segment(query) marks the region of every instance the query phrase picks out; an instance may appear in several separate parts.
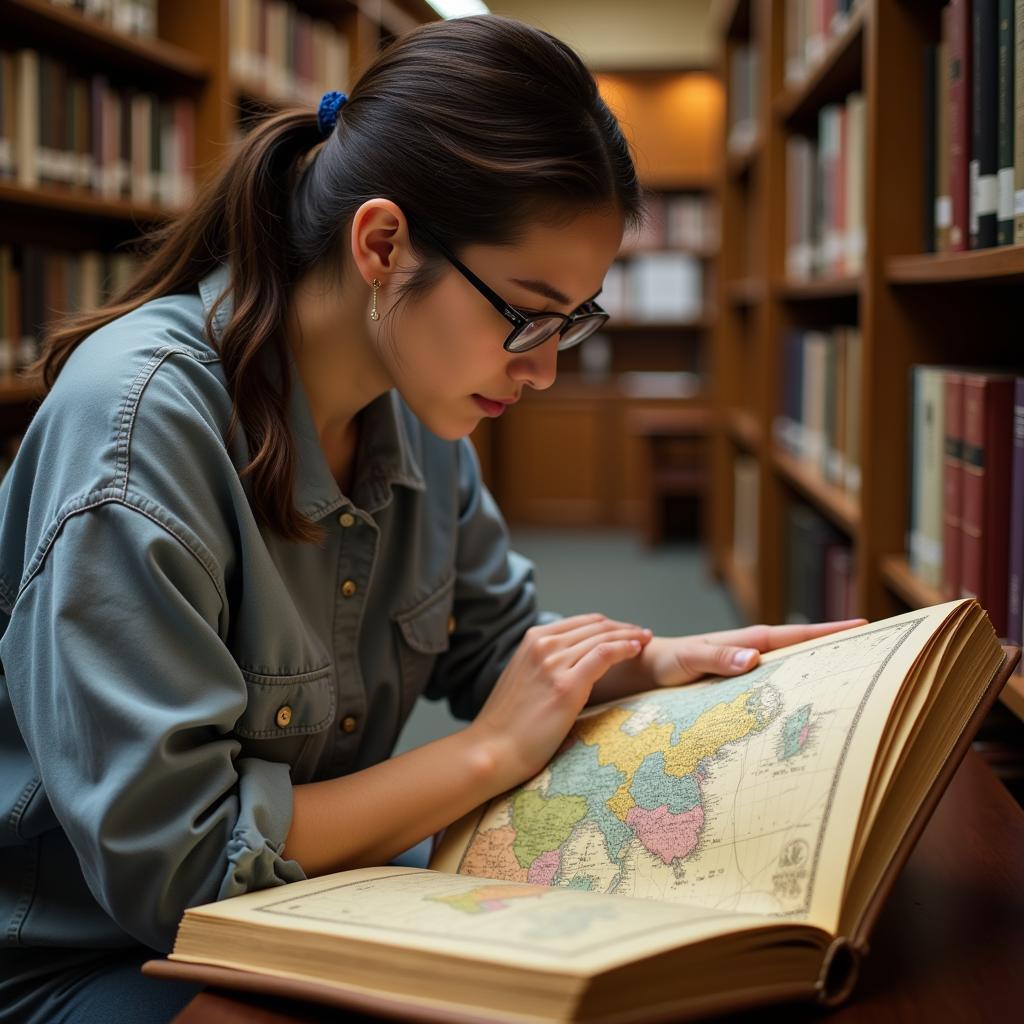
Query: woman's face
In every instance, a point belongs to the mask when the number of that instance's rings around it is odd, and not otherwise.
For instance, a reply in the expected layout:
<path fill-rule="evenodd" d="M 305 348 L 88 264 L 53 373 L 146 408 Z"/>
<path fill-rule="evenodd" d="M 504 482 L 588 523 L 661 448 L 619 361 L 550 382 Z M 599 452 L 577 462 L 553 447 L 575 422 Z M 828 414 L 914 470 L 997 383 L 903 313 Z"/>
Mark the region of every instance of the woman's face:
<path fill-rule="evenodd" d="M 529 351 L 517 354 L 505 351 L 502 345 L 512 326 L 456 268 L 450 265 L 443 278 L 424 299 L 401 310 L 382 355 L 388 364 L 395 385 L 419 420 L 435 434 L 450 441 L 468 435 L 488 413 L 478 398 L 509 402 L 518 399 L 527 386 L 542 390 L 555 382 L 558 335 Z M 623 239 L 624 221 L 620 213 L 583 213 L 566 226 L 535 225 L 516 247 L 469 246 L 457 256 L 476 276 L 521 312 L 557 311 L 568 314 L 597 293 Z M 551 286 L 566 302 L 540 294 L 531 284 Z"/>

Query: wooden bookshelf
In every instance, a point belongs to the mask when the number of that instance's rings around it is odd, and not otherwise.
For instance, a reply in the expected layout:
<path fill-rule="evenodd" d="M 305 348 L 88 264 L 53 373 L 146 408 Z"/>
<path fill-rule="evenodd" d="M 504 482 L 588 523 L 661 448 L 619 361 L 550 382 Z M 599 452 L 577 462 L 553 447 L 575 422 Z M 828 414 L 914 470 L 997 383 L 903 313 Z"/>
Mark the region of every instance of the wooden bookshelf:
<path fill-rule="evenodd" d="M 159 38 L 149 39 L 125 34 L 72 8 L 59 7 L 45 0 L 0 0 L 0 14 L 8 40 L 66 57 L 70 56 L 80 63 L 90 63 L 148 83 L 162 83 L 172 88 L 195 89 L 204 85 L 211 74 L 211 67 L 205 59 L 194 51 Z"/>
<path fill-rule="evenodd" d="M 859 297 L 862 289 L 863 279 L 859 274 L 854 276 L 843 276 L 823 277 L 803 280 L 791 279 L 783 279 L 776 285 L 776 292 L 781 299 L 788 301 L 816 301 Z"/>
<path fill-rule="evenodd" d="M 239 113 L 253 114 L 240 108 L 238 99 L 252 90 L 241 88 L 230 72 L 230 0 L 159 0 L 156 38 L 143 38 L 121 32 L 74 9 L 57 6 L 43 0 L 0 0 L 0 22 L 3 26 L 5 49 L 30 49 L 65 63 L 80 74 L 102 73 L 114 85 L 133 85 L 168 99 L 187 97 L 195 103 L 194 165 L 197 182 L 213 172 L 233 140 Z M 0 244 L 32 244 L 55 250 L 99 250 L 111 253 L 175 213 L 167 207 L 123 199 L 109 199 L 85 189 L 47 185 L 27 188 L 8 180 L 0 182 Z M 381 43 L 439 15 L 423 0 L 298 0 L 298 9 L 332 24 L 346 35 L 350 81 L 336 83 L 336 88 L 347 89 L 374 57 Z M 0 431 L 8 435 L 22 432 L 44 392 L 41 383 L 10 374 L 0 377 Z M 268 108 L 281 102 L 280 97 L 256 96 Z"/>
<path fill-rule="evenodd" d="M 713 449 L 713 554 L 717 572 L 752 621 L 780 621 L 784 618 L 786 506 L 798 496 L 849 537 L 856 558 L 857 614 L 876 619 L 942 601 L 942 594 L 912 574 L 904 552 L 909 485 L 909 369 L 919 363 L 1020 367 L 1019 285 L 1024 282 L 1024 245 L 944 254 L 921 253 L 925 150 L 924 49 L 939 40 L 941 4 L 862 0 L 842 33 L 827 43 L 822 59 L 799 84 L 786 84 L 785 4 L 760 0 L 718 6 L 723 81 L 729 83 L 728 64 L 733 47 L 750 42 L 759 53 L 758 148 L 742 176 L 725 169 L 719 181 L 722 229 L 719 319 L 714 337 L 722 425 Z M 791 135 L 817 135 L 819 110 L 855 91 L 864 95 L 867 134 L 865 161 L 865 249 L 861 274 L 795 281 L 786 277 L 786 144 Z M 856 323 L 863 348 L 858 399 L 860 487 L 856 497 L 826 481 L 822 474 L 768 442 L 782 399 L 782 340 L 790 329 L 814 330 Z M 732 560 L 734 463 L 742 454 L 754 454 L 759 464 L 759 565 L 739 580 Z M 1024 718 L 1024 679 L 1018 675 L 1002 700 Z"/>

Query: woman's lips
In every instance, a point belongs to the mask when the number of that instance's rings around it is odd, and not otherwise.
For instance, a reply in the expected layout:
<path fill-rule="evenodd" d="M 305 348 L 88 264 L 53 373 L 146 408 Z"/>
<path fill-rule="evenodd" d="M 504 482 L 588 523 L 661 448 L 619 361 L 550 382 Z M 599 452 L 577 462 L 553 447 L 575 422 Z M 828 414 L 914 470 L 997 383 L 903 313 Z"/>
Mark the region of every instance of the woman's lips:
<path fill-rule="evenodd" d="M 507 407 L 505 403 L 488 399 L 478 394 L 473 394 L 473 398 L 481 409 L 489 416 L 494 417 L 498 417 L 504 412 Z"/>

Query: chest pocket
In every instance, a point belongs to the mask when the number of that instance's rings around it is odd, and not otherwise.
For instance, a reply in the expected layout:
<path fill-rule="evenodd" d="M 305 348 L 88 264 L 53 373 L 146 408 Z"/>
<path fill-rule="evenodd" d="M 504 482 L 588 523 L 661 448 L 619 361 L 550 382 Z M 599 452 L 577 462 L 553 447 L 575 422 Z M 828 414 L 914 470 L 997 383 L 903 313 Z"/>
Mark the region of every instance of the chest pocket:
<path fill-rule="evenodd" d="M 247 691 L 247 706 L 233 730 L 242 743 L 241 754 L 287 764 L 292 767 L 292 781 L 298 783 L 311 778 L 329 728 L 336 716 L 336 697 L 331 675 L 331 665 L 313 671 L 291 675 L 266 675 L 242 669 Z"/>
<path fill-rule="evenodd" d="M 455 576 L 454 571 L 434 592 L 411 607 L 393 613 L 392 618 L 398 629 L 398 641 L 399 664 L 402 682 L 401 714 L 403 721 L 429 680 L 437 657 L 449 648 L 452 623 L 451 614 L 454 600 Z"/>

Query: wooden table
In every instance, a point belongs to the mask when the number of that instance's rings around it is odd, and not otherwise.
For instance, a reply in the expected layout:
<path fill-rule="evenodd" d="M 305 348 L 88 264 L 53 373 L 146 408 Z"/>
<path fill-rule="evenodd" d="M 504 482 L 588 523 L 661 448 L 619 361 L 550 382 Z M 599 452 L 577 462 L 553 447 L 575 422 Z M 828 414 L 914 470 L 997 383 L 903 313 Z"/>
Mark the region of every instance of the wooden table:
<path fill-rule="evenodd" d="M 959 1022 L 1020 1019 L 1024 997 L 1024 812 L 973 750 L 965 758 L 895 886 L 874 930 L 871 949 L 850 1003 L 828 1014 L 806 1005 L 765 1008 L 724 1018 L 732 1024 L 762 1024 L 767 1020 L 794 1022 L 826 1019 L 832 1024 L 928 1021 Z M 255 998 L 208 990 L 195 997 L 173 1024 L 303 1024 L 326 1021 L 371 1022 L 374 1018 L 261 997 Z"/>

